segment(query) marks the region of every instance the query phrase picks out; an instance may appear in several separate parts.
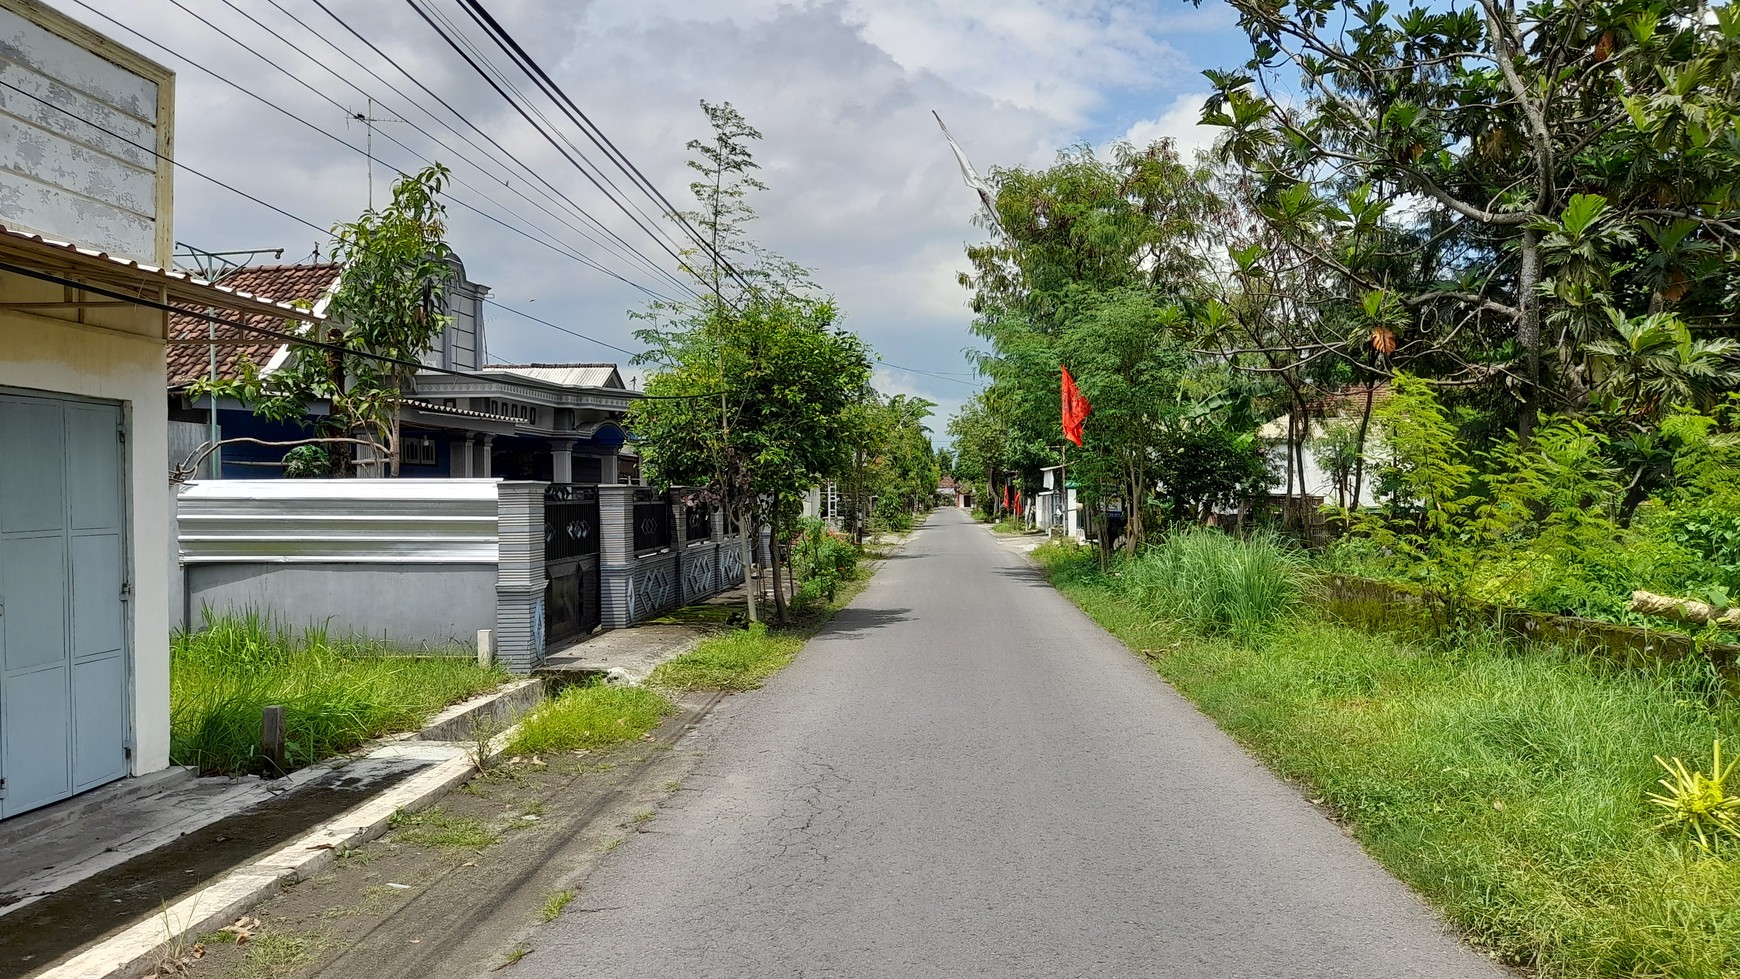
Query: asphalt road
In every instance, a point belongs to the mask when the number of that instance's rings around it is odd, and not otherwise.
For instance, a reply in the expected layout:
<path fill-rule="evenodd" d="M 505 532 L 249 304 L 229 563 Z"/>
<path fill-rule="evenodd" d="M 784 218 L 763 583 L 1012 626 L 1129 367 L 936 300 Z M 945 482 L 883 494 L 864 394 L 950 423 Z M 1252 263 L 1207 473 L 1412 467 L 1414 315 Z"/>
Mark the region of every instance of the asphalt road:
<path fill-rule="evenodd" d="M 1252 977 L 1500 977 L 1506 973 L 1456 941 L 1437 918 L 1292 789 L 1275 779 L 1140 662 L 962 514 L 939 512 L 792 666 L 761 691 L 731 699 L 687 742 L 705 752 L 698 769 L 642 833 L 610 855 L 563 916 L 536 936 L 534 953 L 512 968 L 523 976 L 622 979 L 629 977 L 999 977 Z"/>

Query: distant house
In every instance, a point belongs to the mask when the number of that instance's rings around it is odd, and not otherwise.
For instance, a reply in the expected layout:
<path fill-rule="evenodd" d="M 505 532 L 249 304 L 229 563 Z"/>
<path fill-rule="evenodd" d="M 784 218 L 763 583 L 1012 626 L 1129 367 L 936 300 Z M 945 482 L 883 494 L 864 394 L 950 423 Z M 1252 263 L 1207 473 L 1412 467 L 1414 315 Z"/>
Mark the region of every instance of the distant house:
<path fill-rule="evenodd" d="M 37 2 L 0 0 L 0 45 L 7 84 L 0 97 L 0 375 L 0 818 L 14 816 L 124 777 L 162 770 L 170 763 L 170 489 L 164 462 L 168 449 L 163 397 L 170 306 L 281 320 L 296 310 L 172 270 L 173 72 Z"/>
<path fill-rule="evenodd" d="M 1286 492 L 1288 432 L 1292 429 L 1295 439 L 1304 443 L 1303 483 L 1297 472 L 1293 478 L 1296 493 L 1302 484 L 1304 495 L 1333 505 L 1345 494 L 1351 496 L 1353 489 L 1351 477 L 1339 486 L 1321 439 L 1334 428 L 1357 429 L 1366 411 L 1368 394 L 1373 412 L 1389 400 L 1391 392 L 1388 383 L 1379 383 L 1369 390 L 1363 385 L 1352 385 L 1330 392 L 1310 403 L 1307 415 L 1296 425 L 1290 425 L 1291 413 L 1281 415 L 1258 429 L 1258 437 L 1275 448 L 1277 459 L 1273 491 L 1278 496 Z M 1375 469 L 1372 458 L 1381 440 L 1381 426 L 1374 419 L 1367 429 L 1365 452 L 1366 457 L 1357 500 L 1349 499 L 1348 506 L 1355 508 L 1374 505 L 1377 500 Z"/>
<path fill-rule="evenodd" d="M 415 374 L 413 391 L 401 404 L 401 475 L 405 477 L 495 477 L 561 482 L 638 482 L 638 459 L 622 428 L 628 405 L 639 394 L 626 388 L 615 364 L 488 365 L 483 300 L 489 289 L 467 279 L 462 263 L 454 261 L 455 281 L 448 294 L 450 326 L 423 360 L 429 369 Z M 214 414 L 209 399 L 190 397 L 189 386 L 201 378 L 237 378 L 246 360 L 269 374 L 292 356 L 289 345 L 187 316 L 172 317 L 169 385 L 173 464 L 179 464 L 210 442 L 242 438 L 279 443 L 309 437 L 308 427 L 260 418 L 241 403 L 220 399 Z M 293 298 L 321 313 L 339 283 L 340 266 L 323 264 L 245 267 L 226 276 L 223 282 L 282 298 Z M 224 444 L 197 476 L 225 478 L 263 478 L 281 475 L 286 448 L 248 443 Z M 309 405 L 310 420 L 324 413 L 324 404 Z M 283 331 L 282 317 L 272 328 Z"/>

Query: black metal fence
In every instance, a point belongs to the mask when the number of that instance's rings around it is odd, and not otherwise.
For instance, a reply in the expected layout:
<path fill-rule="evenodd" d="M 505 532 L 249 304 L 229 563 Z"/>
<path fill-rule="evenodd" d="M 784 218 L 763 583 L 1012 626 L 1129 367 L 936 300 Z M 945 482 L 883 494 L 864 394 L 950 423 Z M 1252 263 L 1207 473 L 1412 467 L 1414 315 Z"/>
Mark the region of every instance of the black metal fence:
<path fill-rule="evenodd" d="M 635 493 L 632 509 L 633 531 L 632 539 L 634 552 L 640 553 L 670 546 L 672 539 L 672 522 L 671 507 L 667 497 L 650 489 L 638 489 Z"/>
<path fill-rule="evenodd" d="M 545 489 L 545 563 L 559 560 L 598 553 L 600 546 L 600 512 L 597 487 L 559 484 L 553 484 Z"/>
<path fill-rule="evenodd" d="M 713 508 L 710 504 L 686 505 L 684 513 L 685 521 L 684 534 L 685 540 L 690 542 L 708 540 L 712 537 L 712 517 Z"/>

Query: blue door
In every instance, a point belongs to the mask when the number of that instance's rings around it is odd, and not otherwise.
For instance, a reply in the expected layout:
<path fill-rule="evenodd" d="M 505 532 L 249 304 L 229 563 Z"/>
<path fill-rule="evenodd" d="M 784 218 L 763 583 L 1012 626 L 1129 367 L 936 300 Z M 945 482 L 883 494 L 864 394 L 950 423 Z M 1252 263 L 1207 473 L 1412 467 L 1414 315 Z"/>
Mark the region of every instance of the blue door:
<path fill-rule="evenodd" d="M 122 415 L 117 405 L 0 394 L 0 819 L 36 808 L 127 775 L 130 722 L 128 708 L 127 563 Z"/>

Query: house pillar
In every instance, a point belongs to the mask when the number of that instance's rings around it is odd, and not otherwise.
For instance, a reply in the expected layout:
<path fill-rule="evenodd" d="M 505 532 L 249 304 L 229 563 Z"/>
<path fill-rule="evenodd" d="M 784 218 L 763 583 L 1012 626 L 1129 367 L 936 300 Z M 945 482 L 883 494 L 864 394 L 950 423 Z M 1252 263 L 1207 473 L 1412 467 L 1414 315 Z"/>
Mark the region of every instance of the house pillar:
<path fill-rule="evenodd" d="M 494 435 L 486 434 L 481 437 L 480 465 L 476 474 L 482 478 L 492 478 L 492 450 Z"/>
<path fill-rule="evenodd" d="M 559 484 L 573 483 L 572 463 L 574 440 L 553 440 L 550 442 L 552 461 L 552 482 Z"/>
<path fill-rule="evenodd" d="M 600 458 L 600 484 L 613 485 L 618 483 L 619 475 L 618 458 L 614 452 Z"/>
<path fill-rule="evenodd" d="M 546 579 L 544 548 L 544 489 L 548 484 L 536 482 L 502 482 L 498 490 L 498 559 L 496 627 L 496 659 L 514 673 L 527 674 L 541 664 L 545 654 Z"/>
<path fill-rule="evenodd" d="M 450 446 L 450 455 L 452 474 L 455 478 L 468 478 L 472 475 L 474 458 L 474 438 L 468 433 L 463 439 L 452 442 Z"/>

